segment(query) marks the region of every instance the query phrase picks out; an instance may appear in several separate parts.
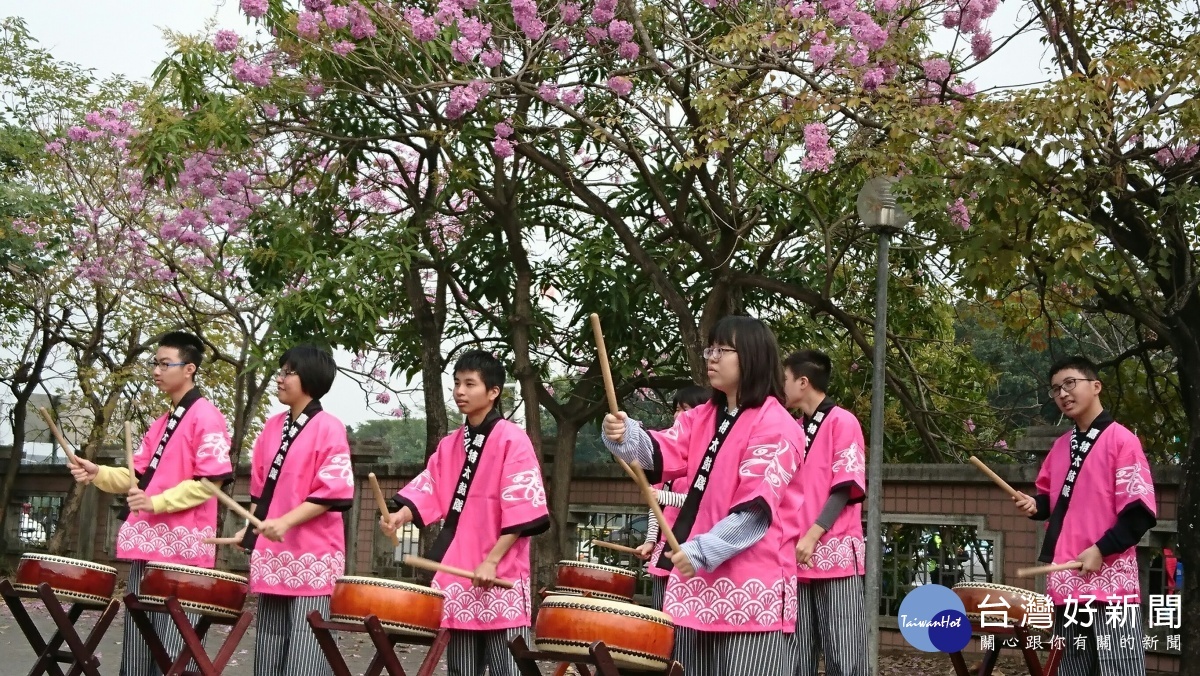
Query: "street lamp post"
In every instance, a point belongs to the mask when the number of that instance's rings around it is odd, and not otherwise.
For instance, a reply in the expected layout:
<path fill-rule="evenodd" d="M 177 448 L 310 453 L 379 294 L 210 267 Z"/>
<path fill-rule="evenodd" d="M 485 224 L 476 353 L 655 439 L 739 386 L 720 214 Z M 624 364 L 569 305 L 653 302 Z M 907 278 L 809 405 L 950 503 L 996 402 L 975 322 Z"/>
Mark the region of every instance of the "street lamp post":
<path fill-rule="evenodd" d="M 908 216 L 898 207 L 890 189 L 897 179 L 888 177 L 878 177 L 869 180 L 858 193 L 857 212 L 864 225 L 878 231 L 878 244 L 871 411 L 869 452 L 867 456 L 868 512 L 867 524 L 865 609 L 868 622 L 868 639 L 869 673 L 873 676 L 878 673 L 879 641 L 879 611 L 881 591 L 882 541 L 882 487 L 884 399 L 886 372 L 887 286 L 889 272 L 888 257 L 891 236 L 908 222 Z"/>

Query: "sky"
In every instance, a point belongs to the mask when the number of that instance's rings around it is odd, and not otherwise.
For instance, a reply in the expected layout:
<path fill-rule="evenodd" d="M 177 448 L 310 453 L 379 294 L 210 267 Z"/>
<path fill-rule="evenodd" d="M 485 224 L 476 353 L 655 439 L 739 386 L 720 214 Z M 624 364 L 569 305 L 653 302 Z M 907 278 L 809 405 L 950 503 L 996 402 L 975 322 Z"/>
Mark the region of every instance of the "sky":
<path fill-rule="evenodd" d="M 58 59 L 73 62 L 95 70 L 100 78 L 120 73 L 134 80 L 148 80 L 169 49 L 163 34 L 164 28 L 183 33 L 198 33 L 210 26 L 232 29 L 244 35 L 252 35 L 258 30 L 241 15 L 237 0 L 0 0 L 0 16 L 19 16 L 24 18 L 32 35 Z M 1003 57 L 991 59 L 970 72 L 980 91 L 995 86 L 1013 86 L 1044 79 L 1045 51 L 1034 36 L 1023 36 L 1003 49 Z M 395 399 L 388 405 L 374 404 L 374 411 L 366 405 L 366 396 L 356 381 L 340 375 L 324 402 L 326 409 L 350 425 L 382 417 L 395 406 Z M 989 23 L 997 47 L 1027 11 L 1020 2 L 1004 2 Z M 935 48 L 946 50 L 952 44 L 944 34 L 934 41 Z M 410 395 L 400 399 L 412 410 L 417 411 L 418 397 Z M 339 364 L 348 367 L 353 356 L 341 351 L 337 355 Z M 402 389 L 412 389 L 420 385 L 412 383 L 392 383 Z M 272 414 L 283 409 L 273 401 Z"/>

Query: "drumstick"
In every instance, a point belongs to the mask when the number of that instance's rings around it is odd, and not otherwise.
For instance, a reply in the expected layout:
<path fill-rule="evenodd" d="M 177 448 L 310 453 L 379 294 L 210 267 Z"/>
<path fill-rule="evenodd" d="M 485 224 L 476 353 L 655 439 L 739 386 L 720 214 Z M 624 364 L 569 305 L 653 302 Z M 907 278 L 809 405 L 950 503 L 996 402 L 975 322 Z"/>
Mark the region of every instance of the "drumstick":
<path fill-rule="evenodd" d="M 133 439 L 132 424 L 128 421 L 124 422 L 125 431 L 126 453 L 127 466 L 130 474 L 130 490 L 137 488 L 138 484 L 134 468 L 133 457 Z"/>
<path fill-rule="evenodd" d="M 980 460 L 976 456 L 972 455 L 968 460 L 992 480 L 997 485 L 1013 497 L 1019 499 L 1023 497 L 1020 492 L 1017 491 L 1003 479 L 999 476 Z"/>
<path fill-rule="evenodd" d="M 386 522 L 390 516 L 385 497 L 378 482 L 376 475 L 373 473 L 369 473 L 368 478 L 373 490 L 381 515 Z M 398 534 L 394 532 L 390 535 L 394 546 L 399 546 Z"/>
<path fill-rule="evenodd" d="M 1018 569 L 1017 574 L 1020 577 L 1031 577 L 1056 572 L 1081 568 L 1083 564 L 1079 561 L 1066 562 L 1068 563 L 1047 565 L 1032 567 Z"/>
<path fill-rule="evenodd" d="M 475 579 L 474 572 L 440 563 L 435 561 L 412 555 L 404 555 L 403 562 L 409 566 L 435 572 L 441 572 L 473 580 Z M 513 582 L 507 580 L 496 578 L 493 583 L 496 586 L 511 589 L 515 586 Z"/>
<path fill-rule="evenodd" d="M 242 538 L 230 537 L 214 537 L 212 538 L 205 538 L 201 541 L 205 544 L 222 545 L 236 545 L 242 542 Z"/>
<path fill-rule="evenodd" d="M 646 501 L 659 523 L 661 532 L 670 546 L 673 553 L 680 553 L 680 547 L 660 507 L 656 496 L 640 467 L 635 465 L 632 467 L 618 456 L 618 461 L 622 467 L 641 488 Z M 596 313 L 591 313 L 590 319 L 597 348 L 598 356 L 610 411 L 615 416 L 620 409 L 614 387 L 605 343 L 599 318 Z"/>
<path fill-rule="evenodd" d="M 619 552 L 637 555 L 637 550 L 633 548 L 601 540 L 592 539 L 591 544 L 595 547 L 600 547 L 610 549 Z"/>
<path fill-rule="evenodd" d="M 255 529 L 262 529 L 262 522 L 234 499 L 225 493 L 205 477 L 200 479 L 201 484 L 225 506 L 236 514 L 246 519 Z"/>
<path fill-rule="evenodd" d="M 38 411 L 44 419 L 57 442 L 64 451 L 69 461 L 74 464 L 78 464 L 76 455 L 71 451 L 57 426 L 54 422 L 49 412 L 43 407 L 39 407 Z"/>

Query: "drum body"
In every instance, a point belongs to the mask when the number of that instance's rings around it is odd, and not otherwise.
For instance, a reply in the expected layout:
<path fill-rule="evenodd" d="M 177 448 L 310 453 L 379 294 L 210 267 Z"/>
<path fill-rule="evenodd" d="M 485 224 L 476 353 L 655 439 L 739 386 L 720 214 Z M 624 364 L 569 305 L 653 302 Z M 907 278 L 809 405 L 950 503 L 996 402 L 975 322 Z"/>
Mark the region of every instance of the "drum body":
<path fill-rule="evenodd" d="M 427 587 L 386 579 L 362 577 L 342 577 L 337 580 L 332 594 L 330 618 L 334 622 L 362 623 L 368 615 L 375 615 L 388 633 L 426 637 L 434 637 L 440 628 L 443 609 L 443 596 L 441 592 Z"/>
<path fill-rule="evenodd" d="M 1022 626 L 1030 606 L 1039 604 L 1043 608 L 1052 610 L 1053 606 L 1049 596 L 1017 587 L 987 583 L 962 583 L 951 588 L 964 604 L 969 621 L 977 627 L 982 623 L 982 613 L 987 612 L 990 625 L 994 620 L 997 625 L 1007 616 L 1007 626 L 1011 627 Z"/>
<path fill-rule="evenodd" d="M 51 555 L 28 553 L 21 557 L 13 584 L 18 591 L 35 592 L 41 583 L 47 583 L 61 600 L 90 605 L 102 606 L 109 603 L 114 593 L 117 575 L 117 569 L 92 562 Z"/>
<path fill-rule="evenodd" d="M 569 592 L 581 592 L 585 591 L 598 592 L 617 598 L 632 601 L 635 592 L 636 574 L 625 569 L 586 562 L 570 561 L 563 560 L 557 564 L 555 588 Z"/>
<path fill-rule="evenodd" d="M 572 655 L 588 655 L 588 647 L 596 641 L 603 641 L 619 668 L 631 670 L 664 671 L 669 664 L 674 644 L 674 625 L 669 615 L 629 603 L 582 597 L 550 596 L 541 604 L 536 623 L 534 643 L 537 650 Z"/>
<path fill-rule="evenodd" d="M 163 604 L 167 598 L 175 597 L 183 609 L 203 615 L 231 618 L 242 612 L 249 589 L 246 577 L 211 569 L 164 563 L 147 563 L 140 586 L 139 600 L 151 604 Z"/>

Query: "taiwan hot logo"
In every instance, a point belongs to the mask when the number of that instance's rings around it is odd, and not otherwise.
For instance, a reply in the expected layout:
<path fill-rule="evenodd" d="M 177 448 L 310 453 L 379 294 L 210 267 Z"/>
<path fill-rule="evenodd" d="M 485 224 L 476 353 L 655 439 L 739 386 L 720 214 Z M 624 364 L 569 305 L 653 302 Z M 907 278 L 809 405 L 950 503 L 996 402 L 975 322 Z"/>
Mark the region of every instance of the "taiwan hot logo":
<path fill-rule="evenodd" d="M 961 599 L 950 589 L 941 585 L 929 584 L 914 588 L 906 595 L 899 608 L 898 625 L 903 636 L 913 647 L 926 652 L 939 652 L 952 653 L 961 651 L 969 644 L 972 634 L 972 627 L 966 615 L 966 609 Z"/>

